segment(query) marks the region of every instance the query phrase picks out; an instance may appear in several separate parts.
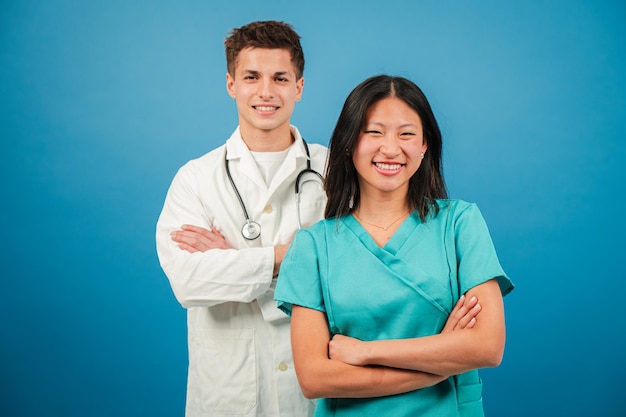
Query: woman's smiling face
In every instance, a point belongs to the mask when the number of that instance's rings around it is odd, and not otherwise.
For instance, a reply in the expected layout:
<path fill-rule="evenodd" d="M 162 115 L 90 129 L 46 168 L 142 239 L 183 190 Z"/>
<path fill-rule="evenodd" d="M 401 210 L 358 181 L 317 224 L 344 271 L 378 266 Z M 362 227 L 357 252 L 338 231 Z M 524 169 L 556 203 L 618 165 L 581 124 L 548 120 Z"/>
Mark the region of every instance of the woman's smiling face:
<path fill-rule="evenodd" d="M 360 194 L 369 193 L 398 193 L 407 194 L 410 178 L 417 172 L 427 148 L 423 135 L 422 123 L 418 114 L 402 100 L 396 97 L 387 97 L 373 104 L 366 113 L 366 122 L 359 136 L 357 145 L 352 157 L 359 179 Z"/>

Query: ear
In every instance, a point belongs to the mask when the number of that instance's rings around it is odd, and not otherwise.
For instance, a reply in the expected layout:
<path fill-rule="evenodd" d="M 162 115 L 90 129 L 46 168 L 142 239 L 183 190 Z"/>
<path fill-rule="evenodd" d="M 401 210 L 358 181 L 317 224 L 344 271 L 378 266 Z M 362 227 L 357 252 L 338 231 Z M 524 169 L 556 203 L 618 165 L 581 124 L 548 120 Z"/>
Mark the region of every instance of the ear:
<path fill-rule="evenodd" d="M 236 99 L 236 94 L 234 88 L 235 80 L 227 71 L 226 76 L 226 88 L 229 95 L 234 99 Z"/>
<path fill-rule="evenodd" d="M 304 85 L 304 77 L 301 77 L 296 83 L 296 96 L 295 100 L 297 101 L 301 101 Z"/>

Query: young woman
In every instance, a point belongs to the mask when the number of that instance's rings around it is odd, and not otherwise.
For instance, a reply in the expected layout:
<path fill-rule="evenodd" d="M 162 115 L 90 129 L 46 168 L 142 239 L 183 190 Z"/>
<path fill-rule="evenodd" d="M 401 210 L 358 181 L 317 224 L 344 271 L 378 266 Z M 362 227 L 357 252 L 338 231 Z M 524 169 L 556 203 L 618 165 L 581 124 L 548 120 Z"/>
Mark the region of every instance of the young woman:
<path fill-rule="evenodd" d="M 305 396 L 318 399 L 315 416 L 483 416 L 481 385 L 476 369 L 499 366 L 506 342 L 503 298 L 514 286 L 502 270 L 486 225 L 476 205 L 448 198 L 441 167 L 442 141 L 438 126 L 426 97 L 415 84 L 404 78 L 381 75 L 365 80 L 347 98 L 331 139 L 326 188 L 328 199 L 324 220 L 297 234 L 282 264 L 275 296 L 280 308 L 292 315 L 291 338 L 297 377 Z M 470 326 L 457 325 L 453 307 L 476 303 L 479 299 L 480 315 Z"/>

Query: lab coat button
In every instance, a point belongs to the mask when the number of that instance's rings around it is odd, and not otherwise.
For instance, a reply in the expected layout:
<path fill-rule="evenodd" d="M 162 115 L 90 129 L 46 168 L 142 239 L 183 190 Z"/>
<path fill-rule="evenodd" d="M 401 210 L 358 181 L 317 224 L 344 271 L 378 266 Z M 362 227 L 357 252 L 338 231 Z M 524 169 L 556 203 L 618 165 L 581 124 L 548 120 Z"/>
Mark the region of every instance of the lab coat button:
<path fill-rule="evenodd" d="M 272 212 L 273 210 L 272 206 L 268 204 L 264 207 L 263 211 L 268 214 Z"/>
<path fill-rule="evenodd" d="M 278 367 L 279 370 L 284 372 L 285 371 L 288 369 L 288 365 L 284 362 L 280 362 L 280 363 Z"/>

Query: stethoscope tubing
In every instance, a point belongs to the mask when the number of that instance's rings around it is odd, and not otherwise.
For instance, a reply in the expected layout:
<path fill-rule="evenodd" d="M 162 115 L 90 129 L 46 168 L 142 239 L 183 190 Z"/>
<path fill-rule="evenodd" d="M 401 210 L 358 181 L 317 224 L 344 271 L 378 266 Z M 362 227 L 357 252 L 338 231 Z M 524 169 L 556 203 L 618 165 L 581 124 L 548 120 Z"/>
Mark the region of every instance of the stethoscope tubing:
<path fill-rule="evenodd" d="M 227 157 L 227 151 L 226 149 L 224 159 L 226 174 L 238 200 L 246 220 L 241 231 L 243 237 L 248 240 L 255 240 L 261 235 L 261 227 L 259 223 L 250 219 L 248 212 L 246 208 L 242 197 L 232 177 L 229 167 L 229 161 Z M 316 175 L 323 182 L 323 176 L 315 170 L 311 168 L 310 152 L 307 143 L 302 139 L 303 146 L 304 145 L 307 157 L 307 167 L 299 172 L 296 178 L 295 187 L 296 201 L 299 206 L 300 199 L 300 183 L 304 174 L 311 173 Z M 298 227 L 301 228 L 301 222 L 299 209 L 297 209 L 297 215 Z"/>

